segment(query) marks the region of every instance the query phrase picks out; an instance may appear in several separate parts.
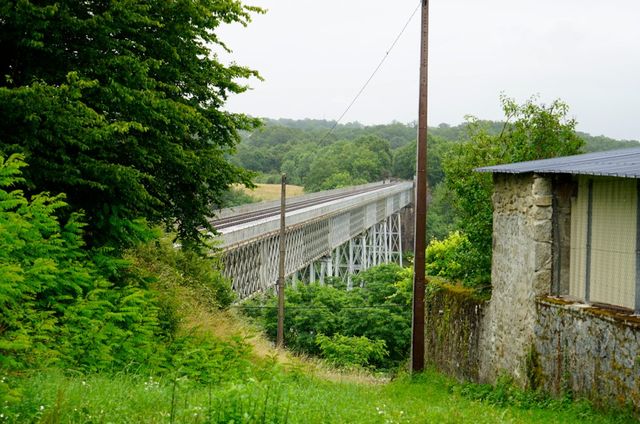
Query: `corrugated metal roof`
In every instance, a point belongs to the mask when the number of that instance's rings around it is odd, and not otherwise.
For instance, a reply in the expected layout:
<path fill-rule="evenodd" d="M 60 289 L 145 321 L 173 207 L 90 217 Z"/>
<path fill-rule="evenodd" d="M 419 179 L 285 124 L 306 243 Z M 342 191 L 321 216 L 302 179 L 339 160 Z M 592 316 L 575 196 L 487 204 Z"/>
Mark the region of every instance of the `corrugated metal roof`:
<path fill-rule="evenodd" d="M 476 171 L 483 172 L 518 174 L 523 173 L 551 173 L 622 177 L 629 178 L 640 178 L 640 147 L 633 147 L 608 151 L 591 153 L 540 160 L 477 168 Z"/>

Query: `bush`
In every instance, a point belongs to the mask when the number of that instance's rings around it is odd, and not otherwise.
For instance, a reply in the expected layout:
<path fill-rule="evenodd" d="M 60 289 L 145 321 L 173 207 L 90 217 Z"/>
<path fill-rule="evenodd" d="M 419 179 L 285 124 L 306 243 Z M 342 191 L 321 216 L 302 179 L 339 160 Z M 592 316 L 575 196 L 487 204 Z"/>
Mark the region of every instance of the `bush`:
<path fill-rule="evenodd" d="M 449 236 L 443 240 L 432 240 L 429 244 L 426 250 L 426 271 L 428 275 L 440 277 L 444 278 L 453 282 L 462 282 L 463 285 L 469 287 L 484 287 L 487 281 L 490 281 L 490 277 L 484 265 L 485 255 L 477 251 L 477 246 L 472 245 L 467 236 L 459 231 L 456 231 L 449 234 Z"/>
<path fill-rule="evenodd" d="M 463 280 L 467 276 L 468 270 L 465 266 L 466 264 L 466 256 L 470 249 L 470 243 L 467 236 L 457 231 L 451 233 L 443 240 L 432 240 L 429 244 L 426 250 L 426 271 L 428 275 L 443 277 L 455 281 Z"/>
<path fill-rule="evenodd" d="M 66 206 L 63 194 L 52 196 L 47 193 L 39 193 L 28 200 L 21 190 L 8 191 L 4 189 L 22 182 L 20 168 L 27 166 L 17 154 L 5 160 L 0 156 L 0 310 L 0 366 L 11 368 L 21 368 L 54 364 L 95 370 L 115 366 L 150 363 L 157 350 L 155 338 L 160 332 L 154 295 L 144 287 L 144 282 L 128 272 L 128 263 L 111 255 L 108 249 L 88 251 L 83 248 L 82 215 L 72 214 L 66 222 L 60 222 L 55 213 Z"/>
<path fill-rule="evenodd" d="M 281 174 L 277 173 L 260 173 L 255 176 L 254 181 L 255 183 L 266 184 L 280 184 L 281 182 Z"/>
<path fill-rule="evenodd" d="M 247 193 L 240 187 L 230 187 L 222 196 L 220 203 L 217 208 L 226 208 L 238 206 L 246 204 L 256 203 L 260 200 Z"/>
<path fill-rule="evenodd" d="M 177 379 L 187 379 L 193 383 L 217 384 L 223 381 L 240 381 L 252 375 L 255 370 L 251 360 L 251 347 L 243 338 L 235 337 L 223 341 L 209 335 L 205 336 L 193 336 L 179 337 L 169 345 L 160 369 L 164 375 Z"/>
<path fill-rule="evenodd" d="M 204 252 L 175 248 L 169 235 L 159 235 L 157 239 L 146 244 L 142 244 L 129 251 L 125 257 L 143 278 L 164 291 L 169 291 L 177 287 L 184 287 L 194 291 L 198 300 L 211 309 L 227 308 L 236 297 L 231 287 L 231 281 L 222 275 L 222 265 L 216 256 L 206 256 Z"/>
<path fill-rule="evenodd" d="M 326 358 L 342 344 L 341 349 L 354 342 L 348 338 L 365 338 L 375 345 L 383 342 L 388 355 L 369 355 L 367 364 L 379 368 L 393 368 L 406 359 L 409 351 L 411 335 L 411 272 L 393 263 L 372 268 L 355 276 L 353 280 L 355 288 L 347 291 L 343 282 L 334 278 L 324 285 L 314 283 L 306 285 L 302 284 L 285 288 L 285 345 L 295 352 L 321 356 Z M 244 303 L 247 313 L 257 318 L 270 338 L 275 340 L 277 325 L 277 298 L 272 294 Z M 328 337 L 333 345 L 322 337 Z M 321 345 L 318 340 L 324 341 Z"/>
<path fill-rule="evenodd" d="M 330 337 L 320 334 L 316 338 L 316 343 L 320 348 L 323 357 L 333 364 L 340 367 L 365 367 L 373 362 L 380 362 L 388 355 L 385 340 L 371 340 L 364 336 L 346 336 L 338 333 Z"/>
<path fill-rule="evenodd" d="M 182 346 L 194 355 L 193 342 L 178 341 L 176 337 L 180 319 L 173 289 L 185 287 L 194 292 L 198 300 L 211 308 L 227 307 L 234 298 L 229 281 L 223 277 L 216 259 L 204 257 L 195 252 L 176 249 L 167 237 L 140 246 L 123 258 L 116 255 L 113 249 L 105 248 L 89 250 L 83 244 L 82 215 L 74 214 L 64 223 L 55 214 L 66 205 L 63 194 L 52 196 L 44 192 L 27 199 L 21 190 L 6 190 L 21 182 L 21 168 L 27 165 L 15 154 L 6 160 L 0 157 L 0 310 L 0 366 L 9 369 L 54 366 L 95 371 L 135 366 L 153 371 L 169 367 Z M 210 350 L 202 355 L 214 355 L 215 348 Z"/>

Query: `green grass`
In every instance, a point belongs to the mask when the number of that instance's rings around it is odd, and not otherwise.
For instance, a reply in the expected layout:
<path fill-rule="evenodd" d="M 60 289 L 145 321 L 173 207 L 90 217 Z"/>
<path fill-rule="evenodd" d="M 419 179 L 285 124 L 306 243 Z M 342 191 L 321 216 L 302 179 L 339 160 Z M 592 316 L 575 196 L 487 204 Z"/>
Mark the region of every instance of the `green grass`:
<path fill-rule="evenodd" d="M 159 379 L 125 374 L 115 375 L 65 376 L 59 372 L 42 372 L 28 376 L 12 377 L 7 382 L 22 399 L 18 401 L 5 400 L 0 405 L 0 422 L 91 423 L 203 423 L 211 422 L 260 423 L 499 423 L 617 423 L 636 422 L 631 418 L 620 413 L 606 415 L 596 412 L 585 402 L 550 401 L 524 408 L 512 405 L 500 407 L 472 399 L 464 393 L 468 386 L 462 386 L 432 372 L 416 378 L 401 377 L 389 383 L 338 382 L 308 376 L 299 371 L 287 372 L 275 369 L 240 383 L 220 382 L 209 387 L 186 380 Z"/>

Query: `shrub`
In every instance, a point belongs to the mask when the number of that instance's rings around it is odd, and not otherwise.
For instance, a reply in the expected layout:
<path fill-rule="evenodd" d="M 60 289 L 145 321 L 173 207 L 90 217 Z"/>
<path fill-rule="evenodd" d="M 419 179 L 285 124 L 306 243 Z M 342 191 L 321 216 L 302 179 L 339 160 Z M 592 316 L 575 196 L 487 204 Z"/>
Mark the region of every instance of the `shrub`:
<path fill-rule="evenodd" d="M 223 208 L 227 208 L 246 204 L 255 203 L 260 200 L 247 193 L 243 189 L 239 187 L 230 187 L 223 195 L 219 204 L 218 207 Z"/>
<path fill-rule="evenodd" d="M 220 340 L 210 335 L 180 337 L 169 344 L 161 367 L 162 373 L 176 379 L 187 379 L 192 382 L 210 384 L 219 383 L 223 381 L 240 381 L 253 375 L 254 367 L 250 359 L 251 347 L 245 340 L 239 337 L 232 337 L 228 340 Z"/>
<path fill-rule="evenodd" d="M 371 340 L 364 336 L 346 336 L 338 333 L 330 337 L 320 334 L 316 338 L 316 343 L 320 348 L 323 357 L 333 364 L 340 367 L 365 367 L 373 362 L 380 362 L 388 355 L 385 340 Z"/>
<path fill-rule="evenodd" d="M 145 280 L 149 281 L 156 287 L 169 290 L 176 287 L 186 287 L 195 292 L 199 300 L 206 306 L 212 309 L 227 308 L 235 298 L 235 294 L 232 290 L 230 280 L 222 275 L 222 264 L 216 256 L 208 256 L 203 252 L 175 248 L 169 235 L 159 235 L 157 239 L 149 243 L 139 245 L 134 249 L 130 250 L 125 257 Z"/>
<path fill-rule="evenodd" d="M 441 241 L 437 240 L 432 240 L 429 244 L 426 250 L 426 271 L 428 275 L 442 277 L 451 281 L 460 282 L 465 286 L 483 288 L 490 279 L 483 261 L 485 260 L 484 254 L 479 253 L 476 246 L 472 245 L 467 236 L 459 231 L 451 232 L 448 237 Z"/>
<path fill-rule="evenodd" d="M 343 282 L 334 278 L 324 285 L 314 283 L 306 285 L 302 284 L 285 288 L 285 345 L 292 351 L 326 357 L 332 351 L 328 350 L 330 345 L 325 338 L 322 345 L 318 343 L 318 337 L 322 335 L 335 343 L 341 342 L 348 345 L 347 340 L 352 337 L 358 338 L 363 337 L 375 344 L 383 342 L 388 355 L 369 355 L 368 365 L 381 368 L 393 368 L 407 358 L 411 336 L 411 272 L 393 263 L 372 268 L 352 278 L 355 286 L 352 290 L 346 290 Z M 268 336 L 275 340 L 277 325 L 277 298 L 273 294 L 245 303 L 247 313 L 257 318 L 264 327 Z"/>
<path fill-rule="evenodd" d="M 463 234 L 458 231 L 449 234 L 448 237 L 441 241 L 437 240 L 432 240 L 429 244 L 426 250 L 426 271 L 429 275 L 442 277 L 456 281 L 464 279 L 467 275 L 466 262 L 466 256 L 470 248 L 470 244 L 468 238 Z"/>
<path fill-rule="evenodd" d="M 26 165 L 20 156 L 14 155 L 5 160 L 0 156 L 0 310 L 0 365 L 10 368 L 59 364 L 70 367 L 97 369 L 133 363 L 148 363 L 157 349 L 154 338 L 159 332 L 156 303 L 153 294 L 144 288 L 144 282 L 132 277 L 127 270 L 127 263 L 109 254 L 109 250 L 87 251 L 83 247 L 81 214 L 72 214 L 66 222 L 60 222 L 55 213 L 66 206 L 63 194 L 52 196 L 47 193 L 41 193 L 27 199 L 21 190 L 6 191 L 22 181 L 20 169 Z"/>

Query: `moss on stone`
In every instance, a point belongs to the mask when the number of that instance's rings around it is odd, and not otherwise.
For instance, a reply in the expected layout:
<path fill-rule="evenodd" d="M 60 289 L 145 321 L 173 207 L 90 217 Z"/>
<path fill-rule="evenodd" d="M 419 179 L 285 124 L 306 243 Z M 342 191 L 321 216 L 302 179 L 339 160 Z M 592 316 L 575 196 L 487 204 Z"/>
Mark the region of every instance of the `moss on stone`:
<path fill-rule="evenodd" d="M 525 360 L 525 368 L 527 380 L 527 387 L 531 390 L 537 390 L 543 386 L 544 377 L 540 361 L 540 357 L 534 344 L 531 344 L 527 353 Z"/>
<path fill-rule="evenodd" d="M 622 324 L 627 324 L 633 327 L 640 327 L 640 316 L 634 315 L 632 311 L 623 310 L 618 308 L 608 307 L 605 305 L 590 305 L 578 312 L 607 319 L 608 321 L 615 322 Z M 575 301 L 554 297 L 546 296 L 541 298 L 537 301 L 543 305 L 568 307 L 570 306 L 580 304 Z"/>
<path fill-rule="evenodd" d="M 469 380 L 477 380 L 479 371 L 479 345 L 480 327 L 486 300 L 481 298 L 476 291 L 438 279 L 430 278 L 425 301 L 426 311 L 426 341 L 425 350 L 427 362 L 435 366 L 442 371 L 460 379 Z"/>

